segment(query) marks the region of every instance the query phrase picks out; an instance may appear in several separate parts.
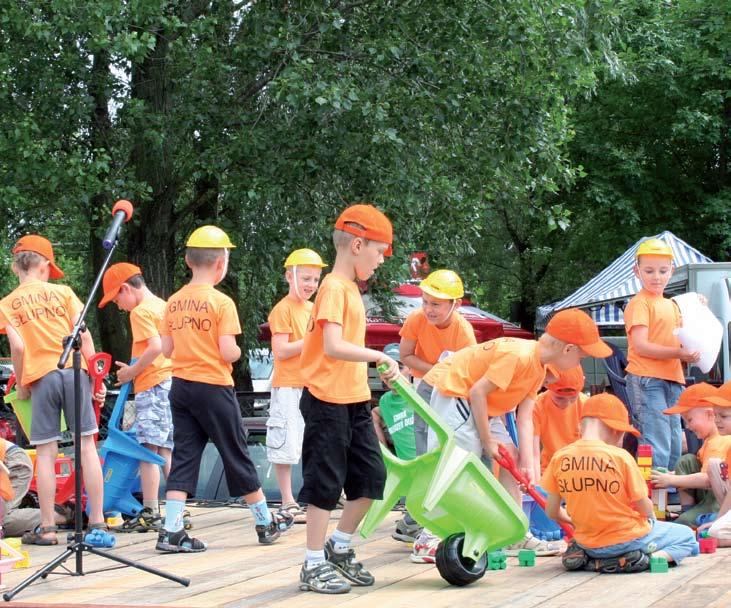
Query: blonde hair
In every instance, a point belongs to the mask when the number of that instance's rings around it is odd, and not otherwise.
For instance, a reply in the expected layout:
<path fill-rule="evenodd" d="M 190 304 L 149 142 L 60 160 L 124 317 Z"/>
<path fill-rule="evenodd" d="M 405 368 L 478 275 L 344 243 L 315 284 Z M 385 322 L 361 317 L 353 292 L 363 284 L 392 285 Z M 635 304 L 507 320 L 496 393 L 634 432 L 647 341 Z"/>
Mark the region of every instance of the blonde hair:
<path fill-rule="evenodd" d="M 209 248 L 187 247 L 185 256 L 190 266 L 195 267 L 210 267 L 214 265 L 219 258 L 225 256 L 225 249 L 221 248 Z"/>
<path fill-rule="evenodd" d="M 42 262 L 47 260 L 44 256 L 32 251 L 22 251 L 14 254 L 13 262 L 20 271 L 27 272 L 41 264 Z"/>
<path fill-rule="evenodd" d="M 353 234 L 336 228 L 333 232 L 333 243 L 336 249 L 337 250 L 348 247 L 355 237 L 357 236 Z M 363 226 L 354 222 L 346 222 L 346 225 L 361 230 L 366 230 Z M 370 239 L 363 238 L 365 244 L 367 245 Z"/>

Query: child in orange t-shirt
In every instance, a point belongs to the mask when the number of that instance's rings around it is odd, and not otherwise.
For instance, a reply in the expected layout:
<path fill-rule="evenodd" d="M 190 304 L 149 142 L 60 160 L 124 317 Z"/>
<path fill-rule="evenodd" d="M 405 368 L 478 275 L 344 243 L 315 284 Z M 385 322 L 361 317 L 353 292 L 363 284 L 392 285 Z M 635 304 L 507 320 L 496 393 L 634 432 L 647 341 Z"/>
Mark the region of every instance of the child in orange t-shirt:
<path fill-rule="evenodd" d="M 118 263 L 109 267 L 103 277 L 103 296 L 99 304 L 99 309 L 113 301 L 120 310 L 129 312 L 132 335 L 132 348 L 131 357 L 136 360 L 131 366 L 118 361 L 117 379 L 121 385 L 134 380 L 135 408 L 135 429 L 137 440 L 148 449 L 164 458 L 166 462 L 163 468 L 165 476 L 169 475 L 173 440 L 173 429 L 169 398 L 172 369 L 171 361 L 162 354 L 162 345 L 159 330 L 165 309 L 165 301 L 153 294 L 147 286 L 138 266 L 127 263 Z M 143 500 L 143 510 L 121 527 L 119 531 L 135 531 L 160 530 L 161 520 L 158 500 L 160 477 L 160 468 L 157 464 L 140 461 L 140 472 Z"/>
<path fill-rule="evenodd" d="M 356 204 L 345 209 L 336 221 L 333 237 L 336 253 L 332 272 L 325 277 L 316 297 L 301 354 L 301 373 L 305 384 L 299 406 L 305 421 L 302 459 L 304 484 L 299 496 L 300 501 L 307 504 L 307 553 L 300 574 L 300 589 L 329 594 L 349 592 L 351 585 L 368 586 L 374 584 L 374 577 L 356 560 L 351 538 L 374 499 L 382 499 L 385 482 L 385 469 L 371 418 L 367 363 L 388 363 L 389 370 L 382 377 L 385 382 L 399 375 L 398 364 L 381 352 L 365 347 L 366 317 L 361 295 L 355 280 L 366 281 L 391 253 L 392 227 L 387 217 L 372 205 Z M 344 488 L 347 499 L 336 530 L 326 543 L 328 520 Z"/>
<path fill-rule="evenodd" d="M 497 457 L 500 443 L 506 446 L 526 477 L 535 482 L 535 470 L 533 462 L 533 407 L 537 392 L 543 385 L 548 364 L 559 371 L 571 369 L 587 356 L 607 357 L 612 351 L 600 340 L 596 323 L 585 313 L 576 308 L 557 312 L 547 325 L 546 332 L 538 341 L 509 338 L 500 338 L 461 350 L 435 366 L 424 378 L 422 384 L 434 387 L 430 404 L 454 430 L 457 442 L 469 451 L 492 458 Z M 520 549 L 532 549 L 540 556 L 554 555 L 560 551 L 560 545 L 536 539 L 528 532 L 524 540 L 506 549 L 509 555 L 517 555 Z M 432 561 L 439 541 L 425 531 L 414 545 L 413 561 Z M 518 505 L 522 505 L 522 497 L 516 481 L 508 471 L 501 469 L 499 479 Z M 514 445 L 505 427 L 503 415 L 516 409 L 519 450 Z M 430 445 L 434 435 L 430 429 Z"/>
<path fill-rule="evenodd" d="M 662 413 L 677 401 L 685 383 L 681 362 L 695 362 L 700 353 L 683 348 L 673 331 L 681 325 L 680 312 L 674 302 L 663 297 L 664 290 L 671 277 L 673 269 L 673 253 L 669 245 L 659 239 L 648 239 L 640 244 L 637 250 L 634 272 L 643 285 L 641 291 L 631 299 L 624 312 L 624 320 L 628 341 L 627 386 L 633 421 L 642 434 L 641 442 L 651 445 L 653 449 L 653 465 L 673 470 L 682 450 L 682 433 L 679 415 L 666 416 Z"/>
<path fill-rule="evenodd" d="M 535 479 L 540 478 L 540 474 L 544 471 L 553 454 L 559 449 L 575 441 L 580 437 L 579 424 L 582 406 L 588 397 L 582 392 L 585 381 L 583 368 L 579 365 L 568 370 L 558 373 L 558 377 L 554 382 L 547 384 L 547 390 L 537 396 L 533 411 L 534 445 L 534 465 L 536 469 Z"/>
<path fill-rule="evenodd" d="M 703 443 L 697 455 L 685 454 L 678 459 L 674 472 L 665 473 L 653 470 L 651 474 L 653 485 L 659 488 L 678 487 L 681 506 L 681 514 L 675 521 L 680 524 L 695 527 L 698 516 L 718 511 L 719 505 L 712 491 L 708 470 L 710 458 L 724 459 L 731 446 L 731 436 L 721 436 L 715 424 L 713 406 L 707 399 L 715 397 L 718 392 L 716 388 L 706 383 L 700 383 L 691 386 L 682 393 L 676 405 L 664 412 L 668 415 L 681 414 L 686 425 Z"/>
<path fill-rule="evenodd" d="M 410 369 L 417 389 L 423 377 L 439 360 L 445 351 L 454 352 L 477 343 L 472 325 L 458 312 L 465 289 L 460 278 L 453 270 L 437 270 L 428 275 L 420 284 L 423 304 L 421 308 L 412 312 L 406 319 L 399 333 L 401 337 L 400 348 L 401 361 Z M 425 453 L 427 441 L 427 424 L 416 414 L 414 425 L 417 455 Z M 422 394 L 423 398 L 428 402 L 431 394 Z"/>
<path fill-rule="evenodd" d="M 718 540 L 718 547 L 731 547 L 731 477 L 729 473 L 731 469 L 731 449 L 729 449 L 724 456 L 709 459 L 708 474 L 710 479 L 712 490 L 720 507 L 715 519 L 711 522 L 699 526 L 698 532 L 707 529 L 710 536 Z M 731 436 L 731 382 L 727 382 L 718 389 L 715 395 L 708 397 L 703 400 L 713 405 L 717 429 L 722 436 Z"/>
<path fill-rule="evenodd" d="M 61 279 L 65 275 L 55 263 L 52 245 L 46 238 L 36 235 L 26 235 L 14 245 L 12 270 L 19 278 L 19 286 L 0 301 L 0 328 L 7 333 L 16 380 L 18 398 L 32 400 L 33 423 L 30 440 L 37 450 L 36 466 L 41 525 L 24 534 L 22 540 L 24 544 L 57 545 L 54 503 L 56 486 L 55 463 L 58 452 L 58 442 L 61 438 L 60 417 L 62 409 L 70 427 L 74 426 L 74 403 L 66 397 L 74 394 L 74 375 L 69 357 L 66 370 L 56 369 L 63 350 L 63 339 L 70 335 L 84 306 L 69 287 L 48 283 L 49 279 Z M 103 483 L 101 467 L 94 440 L 98 429 L 91 401 L 91 382 L 85 371 L 82 375 L 81 415 L 81 462 L 84 483 L 89 501 L 89 530 L 104 531 L 104 543 L 114 538 L 107 530 L 102 510 L 103 500 Z M 80 334 L 83 365 L 94 355 L 93 338 L 88 330 Z M 94 399 L 103 401 L 107 390 L 103 387 Z"/>
<path fill-rule="evenodd" d="M 687 527 L 655 520 L 652 501 L 648 497 L 647 485 L 636 462 L 628 452 L 619 447 L 626 431 L 638 436 L 639 432 L 629 424 L 626 408 L 615 396 L 605 393 L 588 398 L 583 408 L 581 423 L 581 439 L 557 451 L 552 458 L 540 482 L 548 494 L 546 512 L 552 519 L 575 526 L 574 538 L 562 558 L 564 567 L 569 570 L 584 569 L 609 573 L 642 571 L 649 567 L 649 556 L 662 557 L 678 565 L 686 556 L 698 554 L 698 545 L 692 532 Z M 565 500 L 565 509 L 560 506 Z"/>
<path fill-rule="evenodd" d="M 192 271 L 191 281 L 168 299 L 160 331 L 162 342 L 162 353 L 172 361 L 172 386 L 169 394 L 175 432 L 175 441 L 170 472 L 167 481 L 165 521 L 155 548 L 164 553 L 187 553 L 205 551 L 207 545 L 198 539 L 189 537 L 184 528 L 183 517 L 186 498 L 195 493 L 203 451 L 209 439 L 214 443 L 221 457 L 231 495 L 244 497 L 254 517 L 256 533 L 261 544 L 272 544 L 282 532 L 294 523 L 290 514 L 270 512 L 253 463 L 247 450 L 245 432 L 232 376 L 232 363 L 240 358 L 241 350 L 235 341 L 241 330 L 234 301 L 214 288 L 227 274 L 230 249 L 234 247 L 225 233 L 215 226 L 204 226 L 192 232 L 186 244 L 185 262 Z"/>
<path fill-rule="evenodd" d="M 295 523 L 304 523 L 306 515 L 294 498 L 292 491 L 291 473 L 292 465 L 298 463 L 301 457 L 304 422 L 299 407 L 303 384 L 300 368 L 300 359 L 305 331 L 311 314 L 312 304 L 309 300 L 316 291 L 322 270 L 326 265 L 315 251 L 308 249 L 298 249 L 290 254 L 285 262 L 285 277 L 289 285 L 288 294 L 273 307 L 268 318 L 271 334 L 271 344 L 274 361 L 271 396 L 266 440 L 268 461 L 273 464 L 281 495 L 282 504 L 280 510 L 286 511 L 294 517 Z"/>

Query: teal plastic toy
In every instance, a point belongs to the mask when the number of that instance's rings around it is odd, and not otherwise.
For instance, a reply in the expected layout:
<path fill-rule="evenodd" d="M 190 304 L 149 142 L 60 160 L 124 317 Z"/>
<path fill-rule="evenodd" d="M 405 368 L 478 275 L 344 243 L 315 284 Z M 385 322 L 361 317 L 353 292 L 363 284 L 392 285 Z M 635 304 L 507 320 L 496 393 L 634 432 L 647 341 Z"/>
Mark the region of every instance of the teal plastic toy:
<path fill-rule="evenodd" d="M 382 446 L 382 452 L 387 471 L 387 477 L 383 500 L 374 502 L 363 521 L 361 534 L 364 538 L 372 533 L 389 513 L 399 498 L 406 495 L 406 505 L 412 517 L 442 539 L 437 551 L 436 564 L 441 576 L 450 584 L 461 586 L 469 584 L 482 577 L 487 569 L 487 553 L 511 544 L 523 538 L 528 528 L 528 521 L 525 515 L 478 457 L 457 445 L 452 430 L 418 395 L 405 378 L 399 377 L 393 384 L 394 389 L 435 432 L 440 447 L 409 461 L 399 459 Z"/>

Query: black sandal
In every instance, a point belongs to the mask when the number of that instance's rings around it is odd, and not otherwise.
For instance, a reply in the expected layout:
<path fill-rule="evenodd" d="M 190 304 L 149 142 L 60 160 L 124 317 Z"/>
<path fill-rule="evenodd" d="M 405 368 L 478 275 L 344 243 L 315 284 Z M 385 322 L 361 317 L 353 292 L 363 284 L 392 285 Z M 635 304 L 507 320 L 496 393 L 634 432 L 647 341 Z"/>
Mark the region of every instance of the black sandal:
<path fill-rule="evenodd" d="M 45 534 L 55 533 L 59 530 L 56 525 L 48 526 L 40 526 L 40 525 L 32 530 L 24 533 L 21 538 L 22 544 L 32 545 L 47 546 L 57 545 L 58 541 L 57 537 L 49 538 L 42 536 Z"/>

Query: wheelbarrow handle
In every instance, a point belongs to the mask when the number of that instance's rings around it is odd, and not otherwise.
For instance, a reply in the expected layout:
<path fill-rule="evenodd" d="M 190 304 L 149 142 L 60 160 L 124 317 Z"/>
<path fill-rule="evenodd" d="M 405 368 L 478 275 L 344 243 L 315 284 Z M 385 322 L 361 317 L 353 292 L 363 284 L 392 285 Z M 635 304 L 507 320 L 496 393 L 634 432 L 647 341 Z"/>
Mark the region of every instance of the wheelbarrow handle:
<path fill-rule="evenodd" d="M 499 457 L 495 460 L 501 467 L 510 472 L 513 477 L 522 485 L 525 486 L 527 492 L 545 513 L 546 507 L 546 499 L 541 493 L 537 491 L 526 476 L 518 469 L 509 452 L 505 446 L 501 444 L 499 446 Z M 567 539 L 573 538 L 573 528 L 566 523 L 556 522 L 564 532 Z"/>
<path fill-rule="evenodd" d="M 109 373 L 111 369 L 112 359 L 110 354 L 102 352 L 100 352 L 91 357 L 88 362 L 88 372 L 93 384 L 93 394 L 98 393 L 101 389 L 104 379 Z"/>

